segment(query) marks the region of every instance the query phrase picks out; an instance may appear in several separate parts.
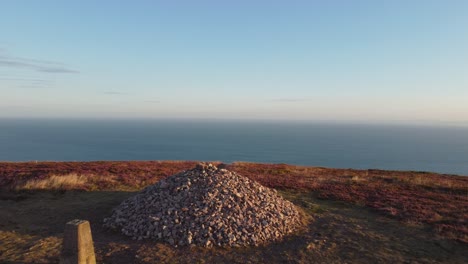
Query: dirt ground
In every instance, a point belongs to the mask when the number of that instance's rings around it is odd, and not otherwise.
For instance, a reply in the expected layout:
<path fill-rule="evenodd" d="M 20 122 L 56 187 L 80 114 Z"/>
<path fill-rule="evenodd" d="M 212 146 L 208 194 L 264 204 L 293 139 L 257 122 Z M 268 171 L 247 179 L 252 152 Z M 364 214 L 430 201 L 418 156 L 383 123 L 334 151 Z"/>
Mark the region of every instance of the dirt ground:
<path fill-rule="evenodd" d="M 0 197 L 0 263 L 58 263 L 64 227 L 66 222 L 76 218 L 89 220 L 91 224 L 98 263 L 329 263 L 468 263 L 468 248 L 466 244 L 434 235 L 433 230 L 425 226 L 406 224 L 360 206 L 325 200 L 317 199 L 312 192 L 281 191 L 282 195 L 303 209 L 314 218 L 305 231 L 289 237 L 281 242 L 259 247 L 239 248 L 219 248 L 207 249 L 195 247 L 183 247 L 175 248 L 153 241 L 135 241 L 122 235 L 108 232 L 102 228 L 102 219 L 110 214 L 112 208 L 134 193 L 117 191 L 96 191 L 92 192 L 78 191 L 30 191 L 26 192 L 1 192 Z"/>

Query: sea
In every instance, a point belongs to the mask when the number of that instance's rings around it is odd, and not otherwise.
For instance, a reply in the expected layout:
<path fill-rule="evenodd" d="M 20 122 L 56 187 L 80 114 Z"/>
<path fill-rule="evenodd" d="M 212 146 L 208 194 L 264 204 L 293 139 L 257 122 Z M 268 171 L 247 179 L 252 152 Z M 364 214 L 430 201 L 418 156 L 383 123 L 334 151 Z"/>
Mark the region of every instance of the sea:
<path fill-rule="evenodd" d="M 372 169 L 424 171 L 448 174 L 468 175 L 468 126 L 449 126 L 333 123 L 319 122 L 192 120 L 104 120 L 26 119 L 0 119 L 0 161 L 107 161 L 150 160 L 184 160 L 233 162 L 238 161 L 269 163 L 277 163 L 338 168 Z"/>

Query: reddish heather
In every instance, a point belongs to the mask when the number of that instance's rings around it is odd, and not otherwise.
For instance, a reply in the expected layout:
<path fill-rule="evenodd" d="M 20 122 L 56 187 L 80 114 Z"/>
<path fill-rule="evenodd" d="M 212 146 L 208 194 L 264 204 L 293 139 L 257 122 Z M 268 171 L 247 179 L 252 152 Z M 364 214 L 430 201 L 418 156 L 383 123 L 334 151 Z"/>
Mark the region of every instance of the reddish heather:
<path fill-rule="evenodd" d="M 269 164 L 235 163 L 228 168 L 270 187 L 299 189 L 316 193 L 319 198 L 339 200 L 362 205 L 375 209 L 384 214 L 395 217 L 407 222 L 430 224 L 440 234 L 468 243 L 468 177 L 421 172 L 411 172 L 372 170 L 335 169 L 323 168 L 294 166 L 282 164 Z"/>
<path fill-rule="evenodd" d="M 227 166 L 227 168 L 255 180 L 269 187 L 301 190 L 314 193 L 318 198 L 339 200 L 372 208 L 386 215 L 400 219 L 407 222 L 428 224 L 434 228 L 439 234 L 468 243 L 468 177 L 420 172 L 411 172 L 372 170 L 333 169 L 325 168 L 296 166 L 280 164 L 235 163 Z M 163 178 L 194 166 L 196 162 L 158 161 L 140 161 L 122 162 L 54 162 L 0 163 L 0 187 L 12 187 L 22 182 L 33 179 L 42 179 L 52 175 L 64 175 L 72 173 L 89 176 L 92 180 L 88 190 L 139 188 L 154 183 Z"/>
<path fill-rule="evenodd" d="M 100 161 L 94 162 L 24 162 L 18 163 L 0 162 L 0 187 L 12 187 L 22 182 L 33 179 L 43 179 L 53 175 L 64 175 L 73 173 L 76 174 L 89 176 L 93 178 L 93 184 L 92 189 L 115 189 L 124 186 L 130 188 L 140 187 L 155 183 L 162 178 L 167 177 L 181 171 L 194 167 L 197 162 L 191 161 Z"/>

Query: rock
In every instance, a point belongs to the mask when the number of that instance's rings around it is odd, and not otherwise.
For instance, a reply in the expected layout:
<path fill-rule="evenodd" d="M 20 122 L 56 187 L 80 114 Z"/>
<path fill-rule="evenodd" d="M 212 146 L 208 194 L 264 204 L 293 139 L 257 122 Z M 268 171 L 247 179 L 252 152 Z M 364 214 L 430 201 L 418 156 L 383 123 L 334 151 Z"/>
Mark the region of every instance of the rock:
<path fill-rule="evenodd" d="M 211 241 L 209 240 L 207 240 L 205 244 L 205 247 L 209 247 L 211 245 Z"/>
<path fill-rule="evenodd" d="M 62 251 L 60 258 L 60 263 L 95 264 L 96 262 L 93 242 L 90 225 L 89 221 L 76 219 L 71 221 L 66 224 L 65 228 Z"/>
<path fill-rule="evenodd" d="M 219 246 L 236 246 L 258 245 L 279 240 L 298 229 L 301 225 L 301 215 L 295 206 L 278 195 L 274 189 L 270 189 L 226 169 L 219 169 L 211 164 L 200 163 L 193 169 L 176 174 L 146 188 L 136 195 L 126 200 L 113 210 L 112 215 L 104 220 L 104 226 L 111 229 L 121 230 L 123 234 L 138 239 L 153 239 L 162 240 L 174 246 L 195 245 L 206 247 Z"/>
<path fill-rule="evenodd" d="M 170 245 L 174 245 L 175 242 L 173 238 L 170 238 L 167 240 Z"/>

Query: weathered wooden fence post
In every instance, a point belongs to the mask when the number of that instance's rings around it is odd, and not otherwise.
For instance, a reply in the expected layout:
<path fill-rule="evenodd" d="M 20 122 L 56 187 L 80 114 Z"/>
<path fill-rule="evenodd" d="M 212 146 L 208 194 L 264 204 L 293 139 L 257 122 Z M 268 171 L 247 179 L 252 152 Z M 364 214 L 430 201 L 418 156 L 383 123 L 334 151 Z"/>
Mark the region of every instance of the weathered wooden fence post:
<path fill-rule="evenodd" d="M 77 219 L 70 221 L 66 224 L 65 229 L 63 241 L 63 246 L 60 261 L 61 264 L 94 264 L 96 263 L 93 243 L 90 225 L 89 221 Z"/>

